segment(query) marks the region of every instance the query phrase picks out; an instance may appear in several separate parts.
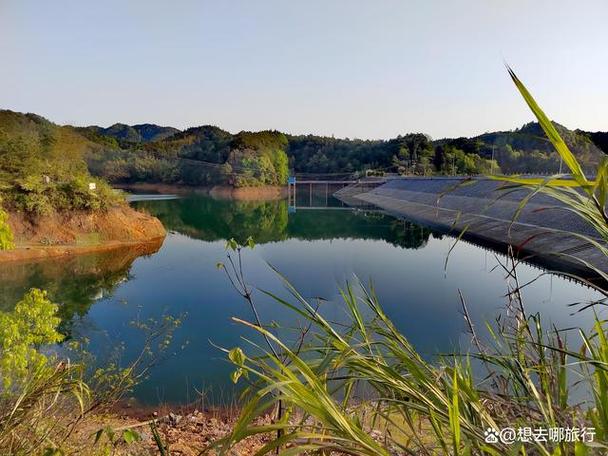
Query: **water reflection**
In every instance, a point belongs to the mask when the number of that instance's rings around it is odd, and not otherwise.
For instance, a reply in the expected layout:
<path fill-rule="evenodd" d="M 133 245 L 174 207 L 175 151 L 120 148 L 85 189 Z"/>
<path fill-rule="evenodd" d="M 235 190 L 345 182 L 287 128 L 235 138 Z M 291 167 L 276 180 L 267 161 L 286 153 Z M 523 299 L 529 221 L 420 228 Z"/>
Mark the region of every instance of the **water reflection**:
<path fill-rule="evenodd" d="M 148 380 L 137 388 L 135 395 L 143 402 L 187 401 L 203 388 L 230 390 L 230 367 L 221 353 L 211 343 L 225 347 L 242 344 L 242 335 L 252 336 L 231 321 L 231 317 L 250 318 L 250 311 L 215 265 L 225 259 L 224 240 L 232 237 L 242 240 L 252 235 L 258 244 L 255 250 L 245 252 L 244 269 L 249 284 L 286 296 L 280 281 L 268 266 L 272 265 L 282 272 L 304 296 L 321 296 L 326 299 L 322 311 L 334 321 L 345 317 L 338 288 L 356 276 L 364 281 L 373 280 L 379 298 L 388 315 L 417 348 L 426 355 L 450 351 L 463 340 L 465 326 L 460 313 L 459 288 L 466 298 L 471 316 L 480 329 L 485 321 L 493 321 L 504 304 L 505 278 L 493 254 L 470 244 L 460 243 L 451 254 L 447 270 L 444 262 L 454 239 L 437 235 L 425 228 L 376 212 L 342 210 L 339 205 L 334 209 L 289 212 L 285 201 L 253 202 L 218 201 L 203 195 L 192 195 L 172 200 L 139 201 L 132 204 L 159 217 L 170 232 L 160 250 L 123 249 L 109 253 L 36 263 L 6 265 L 0 271 L 0 305 L 6 310 L 29 288 L 35 286 L 49 290 L 52 298 L 60 304 L 66 330 L 74 337 L 90 339 L 90 350 L 98 355 L 121 342 L 125 345 L 124 362 L 139 353 L 142 335 L 129 324 L 135 319 L 158 318 L 164 314 L 187 315 L 176 336 L 176 347 L 188 342 L 188 346 L 153 371 Z M 589 326 L 593 317 L 591 313 L 572 315 L 566 304 L 595 298 L 593 292 L 554 276 L 546 276 L 534 281 L 539 272 L 523 264 L 519 271 L 521 283 L 532 282 L 524 293 L 529 313 L 539 311 L 558 327 Z M 258 292 L 256 297 L 262 319 L 267 322 L 274 320 L 285 326 L 294 326 L 293 314 Z"/>
<path fill-rule="evenodd" d="M 197 195 L 181 198 L 178 203 L 174 201 L 142 201 L 134 203 L 134 205 L 158 217 L 168 230 L 182 234 L 194 239 L 213 241 L 234 238 L 242 242 L 250 235 L 259 244 L 290 239 L 312 240 L 335 239 L 370 239 L 383 240 L 393 245 L 405 248 L 419 248 L 425 245 L 433 231 L 410 222 L 398 220 L 391 216 L 379 212 L 354 210 L 343 207 L 337 207 L 310 211 L 303 207 L 289 215 L 286 200 L 266 201 L 240 201 L 218 200 Z"/>
<path fill-rule="evenodd" d="M 10 310 L 30 288 L 41 288 L 47 291 L 51 300 L 60 305 L 59 314 L 62 320 L 62 333 L 69 333 L 72 321 L 76 318 L 85 316 L 91 306 L 97 301 L 113 294 L 119 285 L 130 279 L 130 269 L 136 258 L 156 253 L 162 245 L 162 240 L 150 243 L 120 248 L 107 252 L 51 259 L 41 261 L 10 264 L 0 268 L 0 310 Z"/>

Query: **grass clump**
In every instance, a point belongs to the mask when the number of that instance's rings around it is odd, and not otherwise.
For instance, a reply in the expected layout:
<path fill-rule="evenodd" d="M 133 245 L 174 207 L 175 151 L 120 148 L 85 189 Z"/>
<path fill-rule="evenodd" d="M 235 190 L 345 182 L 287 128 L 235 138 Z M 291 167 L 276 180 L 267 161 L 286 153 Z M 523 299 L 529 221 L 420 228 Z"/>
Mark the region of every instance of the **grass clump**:
<path fill-rule="evenodd" d="M 58 181 L 47 181 L 44 175 L 30 175 L 24 178 L 13 181 L 12 187 L 4 192 L 7 205 L 19 211 L 37 215 L 48 215 L 53 212 L 70 211 L 104 211 L 122 201 L 121 197 L 113 191 L 111 187 L 102 181 L 85 174 Z M 90 183 L 95 183 L 95 189 L 88 188 Z"/>
<path fill-rule="evenodd" d="M 509 73 L 520 93 L 538 120 L 539 124 L 569 170 L 569 175 L 558 175 L 546 178 L 529 178 L 500 176 L 494 177 L 509 184 L 513 187 L 522 187 L 530 190 L 529 194 L 521 203 L 515 218 L 531 198 L 540 193 L 549 196 L 568 210 L 575 214 L 592 227 L 597 237 L 591 237 L 572 233 L 591 244 L 605 256 L 608 256 L 608 214 L 607 210 L 608 182 L 608 157 L 603 158 L 595 171 L 595 179 L 587 177 L 581 164 L 569 148 L 553 124 L 537 103 L 529 91 L 509 67 Z M 593 270 L 604 282 L 608 282 L 608 273 L 600 269 L 582 259 L 572 255 L 567 255 L 569 259 L 576 261 Z"/>
<path fill-rule="evenodd" d="M 474 336 L 479 351 L 463 356 L 448 356 L 431 362 L 423 358 L 384 313 L 372 288 L 357 284 L 358 296 L 351 285 L 341 292 L 350 322 L 347 326 L 330 323 L 316 308 L 285 280 L 292 299 L 288 301 L 271 295 L 280 304 L 290 309 L 310 326 L 309 344 L 299 349 L 292 348 L 272 331 L 256 324 L 235 320 L 269 338 L 279 352 L 278 357 L 268 350 L 233 348 L 228 357 L 237 369 L 236 379 L 245 377 L 254 384 L 249 401 L 231 434 L 216 444 L 226 455 L 234 444 L 251 435 L 281 430 L 281 437 L 271 441 L 259 454 L 269 454 L 281 446 L 286 454 L 300 454 L 304 451 L 359 455 L 426 454 L 585 454 L 593 448 L 608 448 L 608 418 L 606 414 L 606 380 L 608 376 L 608 344 L 605 337 L 605 324 L 598 320 L 591 334 L 580 333 L 581 348 L 569 349 L 559 332 L 544 330 L 539 315 L 529 316 L 518 310 L 508 322 L 488 327 L 490 340 L 486 345 Z M 559 428 L 575 428 L 587 433 L 579 442 L 544 441 L 486 443 L 487 433 L 508 428 L 554 431 Z M 254 420 L 279 402 L 284 406 L 284 418 L 269 426 L 253 426 Z M 572 379 L 579 380 L 576 388 L 593 392 L 585 404 L 572 404 Z M 513 294 L 511 306 L 520 306 Z"/>

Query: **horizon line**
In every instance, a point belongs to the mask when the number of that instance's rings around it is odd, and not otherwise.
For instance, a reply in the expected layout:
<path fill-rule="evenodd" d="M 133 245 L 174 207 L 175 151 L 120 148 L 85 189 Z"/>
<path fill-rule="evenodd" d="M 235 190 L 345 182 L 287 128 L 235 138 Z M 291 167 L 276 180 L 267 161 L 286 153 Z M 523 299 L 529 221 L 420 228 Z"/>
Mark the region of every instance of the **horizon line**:
<path fill-rule="evenodd" d="M 296 133 L 280 130 L 276 128 L 265 128 L 254 130 L 241 129 L 237 131 L 232 131 L 216 124 L 208 123 L 203 123 L 196 125 L 183 128 L 176 127 L 172 125 L 164 125 L 148 121 L 135 123 L 115 122 L 106 127 L 99 124 L 86 124 L 64 123 L 56 122 L 45 115 L 30 111 L 21 111 L 0 107 L 0 111 L 8 111 L 19 114 L 30 114 L 42 117 L 53 124 L 64 127 L 86 128 L 95 127 L 106 129 L 116 125 L 125 125 L 131 127 L 146 125 L 153 125 L 162 128 L 172 128 L 178 130 L 179 133 L 192 129 L 204 127 L 214 127 L 224 131 L 232 135 L 236 135 L 243 132 L 250 132 L 255 133 L 267 131 L 282 133 L 289 136 L 315 136 L 323 138 L 328 138 L 353 141 L 389 141 L 398 137 L 413 134 L 422 134 L 434 141 L 447 139 L 468 138 L 475 138 L 485 134 L 513 132 L 529 124 L 538 123 L 537 121 L 531 120 L 522 124 L 521 126 L 506 130 L 505 129 L 487 130 L 481 133 L 471 135 L 447 136 L 435 137 L 423 131 L 411 131 L 399 134 L 395 136 L 387 138 L 367 138 L 343 136 L 339 136 L 334 134 L 312 133 Z M 562 126 L 571 131 L 581 131 L 591 133 L 608 132 L 608 130 L 586 130 L 579 127 L 575 128 L 571 128 L 559 122 L 553 120 L 551 121 Z"/>

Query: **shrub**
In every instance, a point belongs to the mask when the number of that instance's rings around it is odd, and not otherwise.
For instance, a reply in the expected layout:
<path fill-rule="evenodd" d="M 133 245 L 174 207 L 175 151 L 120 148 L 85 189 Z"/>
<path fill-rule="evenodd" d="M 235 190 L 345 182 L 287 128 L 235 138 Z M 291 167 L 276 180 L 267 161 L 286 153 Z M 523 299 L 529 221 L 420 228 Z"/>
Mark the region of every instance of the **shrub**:
<path fill-rule="evenodd" d="M 69 211 L 74 210 L 95 211 L 106 210 L 112 206 L 123 201 L 121 196 L 102 180 L 93 178 L 88 175 L 76 175 L 64 180 L 47 182 L 44 175 L 31 175 L 24 178 L 16 179 L 13 186 L 3 192 L 8 206 L 16 210 L 37 215 L 47 215 L 55 211 Z M 96 190 L 90 190 L 88 183 L 96 183 Z"/>
<path fill-rule="evenodd" d="M 0 399 L 0 450 L 5 454 L 31 454 L 43 445 L 46 441 L 66 432 L 72 423 L 68 420 L 61 422 L 61 417 L 55 416 L 59 421 L 49 420 L 52 413 L 60 413 L 63 407 L 68 405 L 71 410 L 78 410 L 78 403 L 84 400 L 87 392 L 86 386 L 80 381 L 80 367 L 66 363 L 58 363 L 41 351 L 41 347 L 59 342 L 64 337 L 56 330 L 60 321 L 56 316 L 57 306 L 49 301 L 45 292 L 32 288 L 16 306 L 12 312 L 0 312 L 0 373 L 2 380 Z"/>
<path fill-rule="evenodd" d="M 60 320 L 57 316 L 58 306 L 51 302 L 44 291 L 32 289 L 19 301 L 11 312 L 0 312 L 0 431 L 0 454 L 22 455 L 39 454 L 50 455 L 79 454 L 83 447 L 89 451 L 84 454 L 110 454 L 110 448 L 99 447 L 99 453 L 92 448 L 94 444 L 116 446 L 115 438 L 110 442 L 98 442 L 104 430 L 97 432 L 97 440 L 86 441 L 97 421 L 86 421 L 93 412 L 104 413 L 140 380 L 168 349 L 173 332 L 179 324 L 179 320 L 168 316 L 158 323 L 150 320 L 135 325 L 144 332 L 145 338 L 141 353 L 130 365 L 122 368 L 118 362 L 108 362 L 101 368 L 94 368 L 94 359 L 80 345 L 73 341 L 63 343 L 56 354 L 49 346 L 62 341 L 63 337 L 58 331 Z M 84 429 L 79 438 L 86 440 L 77 442 L 69 438 Z M 127 443 L 132 440 L 133 434 L 123 438 Z M 70 357 L 79 361 L 71 362 Z M 78 452 L 73 447 L 80 447 Z"/>
<path fill-rule="evenodd" d="M 56 331 L 61 319 L 56 318 L 57 306 L 49 301 L 45 292 L 33 288 L 16 305 L 12 312 L 0 312 L 0 371 L 4 390 L 10 389 L 14 385 L 25 378 L 28 372 L 36 371 L 44 367 L 47 361 L 47 357 L 39 351 L 40 346 L 57 343 L 64 337 Z"/>
<path fill-rule="evenodd" d="M 288 175 L 288 161 L 284 150 L 261 151 L 249 149 L 235 149 L 230 152 L 228 160 L 232 176 L 229 182 L 236 187 L 251 187 L 267 185 L 282 185 L 286 183 Z"/>
<path fill-rule="evenodd" d="M 1 205 L 2 201 L 0 197 L 0 250 L 8 250 L 14 248 L 13 238 L 13 234 L 9 224 L 8 223 L 8 217 L 7 213 L 3 210 Z"/>

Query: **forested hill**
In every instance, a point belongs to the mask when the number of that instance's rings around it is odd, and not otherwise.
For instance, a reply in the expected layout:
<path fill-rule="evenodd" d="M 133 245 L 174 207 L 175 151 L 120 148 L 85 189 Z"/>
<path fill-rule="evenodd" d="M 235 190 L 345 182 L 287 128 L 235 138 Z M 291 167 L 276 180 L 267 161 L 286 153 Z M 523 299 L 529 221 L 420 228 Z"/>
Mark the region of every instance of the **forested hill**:
<path fill-rule="evenodd" d="M 132 144 L 118 152 L 114 151 L 91 157 L 90 164 L 93 171 L 112 180 L 129 182 L 144 181 L 198 185 L 212 185 L 226 183 L 238 186 L 248 186 L 284 183 L 283 150 L 287 155 L 290 169 L 300 174 L 333 174 L 363 172 L 369 169 L 381 172 L 396 172 L 421 175 L 438 174 L 519 173 L 557 173 L 560 168 L 559 157 L 537 123 L 530 123 L 516 130 L 486 133 L 476 137 L 433 140 L 421 133 L 408 134 L 387 140 L 365 140 L 307 135 L 294 136 L 272 131 L 254 133 L 242 132 L 235 135 L 214 126 L 204 126 L 188 129 L 161 140 Z M 563 137 L 586 168 L 592 172 L 604 153 L 593 143 L 601 136 L 580 131 L 572 131 L 555 124 Z"/>
<path fill-rule="evenodd" d="M 83 136 L 71 126 L 59 126 L 35 114 L 22 114 L 0 109 L 0 200 L 5 207 L 21 212 L 45 215 L 57 210 L 91 210 L 104 209 L 118 201 L 111 188 L 101 180 L 95 179 L 90 175 L 85 157 L 103 153 L 103 146 Z M 92 182 L 96 184 L 96 192 L 91 192 L 89 186 Z"/>
<path fill-rule="evenodd" d="M 476 137 L 438 140 L 434 142 L 436 149 L 442 146 L 455 147 L 469 153 L 477 154 L 485 158 L 494 158 L 503 173 L 555 173 L 559 171 L 560 165 L 559 157 L 538 123 L 533 122 L 511 131 L 502 131 L 485 133 Z M 554 121 L 554 126 L 588 172 L 593 172 L 601 159 L 608 151 L 608 147 L 602 148 L 600 142 L 596 141 L 597 136 L 580 130 L 572 131 Z"/>
<path fill-rule="evenodd" d="M 39 143 L 30 147 L 33 154 L 63 153 L 75 155 L 85 160 L 91 173 L 117 183 L 146 182 L 202 186 L 215 185 L 232 185 L 236 187 L 285 184 L 289 169 L 301 174 L 346 173 L 363 172 L 367 170 L 419 175 L 440 174 L 519 173 L 556 173 L 560 168 L 559 158 L 536 122 L 511 131 L 490 132 L 471 138 L 457 138 L 434 140 L 421 133 L 406 134 L 389 140 L 365 140 L 304 135 L 296 136 L 273 131 L 230 133 L 217 127 L 207 125 L 180 131 L 176 129 L 149 124 L 132 125 L 115 124 L 110 127 L 60 127 L 36 115 L 0 111 L 0 135 L 7 139 L 32 142 L 32 134 Z M 569 130 L 558 124 L 554 124 L 587 170 L 592 171 L 608 148 L 608 134 Z M 52 139 L 46 139 L 45 132 L 53 130 Z"/>
<path fill-rule="evenodd" d="M 180 131 L 172 127 L 164 127 L 152 124 L 140 124 L 131 126 L 121 123 L 117 123 L 107 128 L 95 126 L 83 127 L 76 128 L 80 133 L 87 137 L 96 136 L 103 136 L 115 139 L 117 145 L 124 143 L 128 145 L 135 143 L 158 141 L 169 137 Z"/>
<path fill-rule="evenodd" d="M 289 170 L 287 154 L 288 142 L 286 135 L 276 131 L 242 132 L 234 135 L 213 126 L 202 126 L 178 132 L 166 139 L 128 145 L 122 142 L 120 147 L 105 147 L 102 152 L 96 151 L 88 156 L 89 169 L 95 174 L 102 176 L 114 182 L 150 182 L 198 186 L 229 185 L 236 187 L 249 187 L 271 185 L 281 185 L 286 184 Z M 103 143 L 103 137 L 97 141 Z"/>

